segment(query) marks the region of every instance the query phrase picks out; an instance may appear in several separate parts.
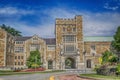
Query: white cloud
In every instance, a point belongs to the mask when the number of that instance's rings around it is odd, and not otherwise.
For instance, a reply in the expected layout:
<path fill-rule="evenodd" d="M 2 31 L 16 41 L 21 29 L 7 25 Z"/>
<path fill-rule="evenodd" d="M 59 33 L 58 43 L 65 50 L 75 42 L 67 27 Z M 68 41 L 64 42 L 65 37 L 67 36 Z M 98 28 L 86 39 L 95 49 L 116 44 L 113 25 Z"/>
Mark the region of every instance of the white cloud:
<path fill-rule="evenodd" d="M 116 10 L 120 7 L 118 6 L 109 6 L 109 4 L 107 2 L 104 6 L 104 8 L 112 10 Z"/>
<path fill-rule="evenodd" d="M 33 11 L 26 10 L 15 8 L 17 7 L 2 7 L 4 8 L 0 8 L 0 14 L 5 15 L 9 15 L 22 14 L 20 15 L 32 14 L 35 12 Z"/>
<path fill-rule="evenodd" d="M 120 0 L 108 0 L 104 5 L 105 10 L 106 9 L 113 10 L 117 10 L 118 9 L 120 4 Z"/>
<path fill-rule="evenodd" d="M 74 18 L 76 14 L 77 15 L 82 15 L 83 17 L 83 27 L 84 35 L 87 36 L 112 36 L 114 33 L 116 29 L 120 24 L 119 22 L 120 20 L 120 15 L 119 13 L 115 13 L 109 12 L 110 13 L 105 12 L 101 13 L 95 13 L 84 11 L 71 10 L 67 9 L 68 10 L 59 8 L 55 8 L 53 9 L 47 10 L 46 12 L 50 17 L 55 19 L 56 18 Z M 47 11 L 49 12 L 48 14 L 47 12 Z"/>
<path fill-rule="evenodd" d="M 14 21 L 14 24 L 12 21 L 8 21 L 4 23 L 8 25 L 9 25 L 17 29 L 18 30 L 20 30 L 23 34 L 23 35 L 27 36 L 31 36 L 35 34 L 37 34 L 41 36 L 42 37 L 54 37 L 55 22 L 55 18 L 74 18 L 76 14 L 77 15 L 82 15 L 83 17 L 83 28 L 84 36 L 111 36 L 115 33 L 116 29 L 120 24 L 119 22 L 120 20 L 120 15 L 119 13 L 115 13 L 109 12 L 110 13 L 105 12 L 101 13 L 94 13 L 86 11 L 81 11 L 68 9 L 58 8 L 51 8 L 53 9 L 48 9 L 40 12 L 44 12 L 42 13 L 48 16 L 44 18 L 44 17 L 41 18 L 41 16 L 40 14 L 36 13 L 34 14 L 40 15 L 40 16 L 37 17 L 40 17 L 38 20 L 41 21 L 42 19 L 42 23 L 38 24 L 36 25 L 38 26 L 33 26 L 29 25 L 24 22 L 18 20 Z M 15 13 L 16 13 L 15 9 L 14 12 Z"/>

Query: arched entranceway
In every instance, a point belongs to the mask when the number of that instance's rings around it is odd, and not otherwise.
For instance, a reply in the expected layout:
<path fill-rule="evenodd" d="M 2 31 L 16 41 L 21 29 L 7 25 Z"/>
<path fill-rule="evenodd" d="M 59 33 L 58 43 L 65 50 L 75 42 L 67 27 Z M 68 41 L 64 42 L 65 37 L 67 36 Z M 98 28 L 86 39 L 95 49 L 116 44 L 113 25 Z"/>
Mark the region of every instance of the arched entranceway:
<path fill-rule="evenodd" d="M 54 61 L 50 60 L 48 62 L 48 69 L 53 69 L 53 62 Z"/>
<path fill-rule="evenodd" d="M 87 66 L 85 67 L 90 68 L 91 68 L 91 59 L 88 59 L 87 62 Z"/>
<path fill-rule="evenodd" d="M 76 67 L 75 64 L 75 60 L 72 58 L 66 58 L 65 63 L 65 69 L 74 69 Z"/>

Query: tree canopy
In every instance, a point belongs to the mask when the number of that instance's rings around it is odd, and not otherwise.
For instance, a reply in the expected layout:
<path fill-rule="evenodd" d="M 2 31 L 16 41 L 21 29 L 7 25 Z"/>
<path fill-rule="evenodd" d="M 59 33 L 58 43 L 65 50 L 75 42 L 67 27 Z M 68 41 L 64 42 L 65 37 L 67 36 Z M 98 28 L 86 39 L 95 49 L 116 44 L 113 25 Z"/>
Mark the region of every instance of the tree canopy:
<path fill-rule="evenodd" d="M 17 30 L 9 26 L 4 25 L 6 24 L 1 24 L 3 25 L 0 25 L 0 27 L 9 33 L 14 36 L 22 36 L 20 31 Z"/>
<path fill-rule="evenodd" d="M 36 51 L 32 51 L 31 50 L 30 55 L 27 60 L 27 64 L 28 68 L 31 68 L 40 67 L 41 63 L 42 65 L 41 60 L 40 53 L 37 49 Z"/>
<path fill-rule="evenodd" d="M 120 52 L 120 25 L 117 29 L 116 34 L 114 36 L 114 41 L 112 43 L 112 47 L 118 52 Z"/>
<path fill-rule="evenodd" d="M 105 64 L 109 62 L 110 63 L 117 63 L 118 62 L 118 58 L 116 54 L 115 54 L 110 51 L 105 51 L 102 55 L 102 64 Z"/>

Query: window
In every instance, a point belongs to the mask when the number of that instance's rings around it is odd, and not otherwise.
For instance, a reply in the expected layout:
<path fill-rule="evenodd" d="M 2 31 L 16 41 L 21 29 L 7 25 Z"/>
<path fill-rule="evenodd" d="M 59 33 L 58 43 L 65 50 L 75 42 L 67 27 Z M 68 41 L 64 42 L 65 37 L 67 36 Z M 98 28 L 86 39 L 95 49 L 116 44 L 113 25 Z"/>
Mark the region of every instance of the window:
<path fill-rule="evenodd" d="M 21 65 L 23 65 L 23 62 L 21 62 Z"/>
<path fill-rule="evenodd" d="M 95 50 L 95 44 L 92 44 L 91 47 L 92 50 Z"/>
<path fill-rule="evenodd" d="M 63 36 L 63 41 L 66 42 L 75 42 L 76 40 L 76 39 L 75 35 L 67 35 Z"/>
<path fill-rule="evenodd" d="M 65 51 L 67 53 L 72 53 L 76 51 L 75 45 L 66 45 L 65 48 L 64 52 Z"/>
<path fill-rule="evenodd" d="M 93 43 L 91 46 L 91 49 L 95 50 L 95 45 Z"/>
<path fill-rule="evenodd" d="M 48 45 L 47 48 L 49 50 L 55 50 L 55 45 Z"/>
<path fill-rule="evenodd" d="M 20 59 L 20 56 L 18 56 L 18 59 Z"/>
<path fill-rule="evenodd" d="M 38 38 L 36 37 L 34 37 L 33 40 L 38 40 Z"/>
<path fill-rule="evenodd" d="M 17 56 L 15 56 L 15 59 L 17 59 Z"/>
<path fill-rule="evenodd" d="M 18 62 L 18 65 L 20 65 L 20 62 Z"/>
<path fill-rule="evenodd" d="M 76 32 L 76 28 L 74 26 L 73 31 L 74 32 Z"/>
<path fill-rule="evenodd" d="M 21 56 L 21 59 L 23 59 L 23 56 Z"/>
<path fill-rule="evenodd" d="M 23 44 L 23 41 L 16 41 L 16 44 Z"/>
<path fill-rule="evenodd" d="M 30 51 L 34 51 L 38 49 L 39 50 L 40 49 L 40 45 L 38 44 L 31 44 Z"/>
<path fill-rule="evenodd" d="M 67 31 L 66 30 L 64 26 L 63 28 L 63 32 Z"/>
<path fill-rule="evenodd" d="M 36 37 L 35 36 L 32 40 L 34 44 L 35 43 L 38 42 L 38 38 Z"/>
<path fill-rule="evenodd" d="M 17 65 L 16 61 L 15 64 L 16 65 Z"/>
<path fill-rule="evenodd" d="M 91 68 L 91 60 L 89 58 L 86 63 L 87 63 L 87 68 Z"/>
<path fill-rule="evenodd" d="M 24 52 L 24 48 L 22 47 L 15 47 L 15 52 L 18 53 L 23 53 Z"/>

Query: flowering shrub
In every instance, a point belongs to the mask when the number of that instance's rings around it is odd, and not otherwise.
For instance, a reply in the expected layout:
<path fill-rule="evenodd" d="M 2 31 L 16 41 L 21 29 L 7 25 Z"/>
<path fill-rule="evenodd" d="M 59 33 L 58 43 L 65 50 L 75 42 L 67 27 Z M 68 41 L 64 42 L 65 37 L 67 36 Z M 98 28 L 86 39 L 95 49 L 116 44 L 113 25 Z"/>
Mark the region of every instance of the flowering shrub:
<path fill-rule="evenodd" d="M 23 70 L 21 71 L 24 72 L 29 72 L 40 71 L 44 71 L 46 69 L 41 67 L 39 68 L 31 68 Z"/>

